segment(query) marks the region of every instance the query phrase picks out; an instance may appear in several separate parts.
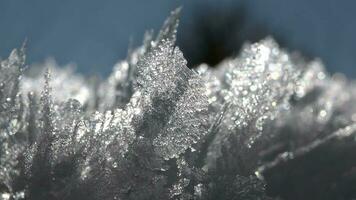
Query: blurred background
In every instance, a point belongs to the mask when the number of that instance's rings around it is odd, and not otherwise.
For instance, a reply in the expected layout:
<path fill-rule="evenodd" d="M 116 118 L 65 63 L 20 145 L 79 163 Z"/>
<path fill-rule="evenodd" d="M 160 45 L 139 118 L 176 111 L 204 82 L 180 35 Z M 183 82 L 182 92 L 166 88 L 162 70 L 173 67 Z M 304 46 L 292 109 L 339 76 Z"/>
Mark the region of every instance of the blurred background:
<path fill-rule="evenodd" d="M 308 58 L 318 57 L 322 59 L 330 73 L 341 72 L 352 78 L 356 78 L 356 14 L 355 9 L 356 1 L 311 0 L 271 0 L 267 1 L 257 0 L 154 0 L 107 0 L 103 1 L 95 0 L 0 0 L 0 58 L 6 58 L 13 48 L 20 47 L 24 40 L 28 39 L 27 64 L 43 62 L 47 57 L 53 57 L 60 65 L 75 63 L 79 72 L 86 74 L 99 74 L 105 76 L 111 71 L 113 65 L 119 60 L 125 58 L 130 41 L 134 47 L 140 45 L 145 30 L 153 29 L 157 32 L 170 11 L 179 6 L 183 6 L 182 16 L 178 34 L 178 40 L 177 45 L 181 48 L 191 67 L 203 62 L 215 65 L 226 57 L 232 56 L 238 53 L 244 41 L 248 40 L 254 42 L 259 40 L 269 35 L 273 36 L 281 46 L 291 51 L 298 51 Z"/>

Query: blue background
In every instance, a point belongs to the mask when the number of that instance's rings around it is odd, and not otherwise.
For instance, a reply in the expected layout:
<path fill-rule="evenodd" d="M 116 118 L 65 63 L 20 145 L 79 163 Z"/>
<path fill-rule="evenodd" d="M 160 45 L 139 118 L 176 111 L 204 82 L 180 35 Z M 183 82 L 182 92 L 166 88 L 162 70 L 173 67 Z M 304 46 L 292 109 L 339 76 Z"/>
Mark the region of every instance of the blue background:
<path fill-rule="evenodd" d="M 170 11 L 179 6 L 183 6 L 182 18 L 178 38 L 185 34 L 184 40 L 189 40 L 188 35 L 197 12 L 208 15 L 214 9 L 229 9 L 244 5 L 244 15 L 249 24 L 259 24 L 270 34 L 281 40 L 284 46 L 291 50 L 298 50 L 310 57 L 321 57 L 330 72 L 344 72 L 350 77 L 356 77 L 356 14 L 355 9 L 356 1 L 308 0 L 289 1 L 285 0 L 254 0 L 250 1 L 226 0 L 126 0 L 0 0 L 0 57 L 6 57 L 13 48 L 20 46 L 24 39 L 28 38 L 28 64 L 41 62 L 48 57 L 54 57 L 60 65 L 72 62 L 76 63 L 78 71 L 87 74 L 98 73 L 104 75 L 108 74 L 116 61 L 125 58 L 131 37 L 134 45 L 140 45 L 145 30 L 151 29 L 158 30 Z M 210 5 L 210 9 L 206 9 L 206 5 Z M 182 41 L 186 43 L 190 41 Z"/>

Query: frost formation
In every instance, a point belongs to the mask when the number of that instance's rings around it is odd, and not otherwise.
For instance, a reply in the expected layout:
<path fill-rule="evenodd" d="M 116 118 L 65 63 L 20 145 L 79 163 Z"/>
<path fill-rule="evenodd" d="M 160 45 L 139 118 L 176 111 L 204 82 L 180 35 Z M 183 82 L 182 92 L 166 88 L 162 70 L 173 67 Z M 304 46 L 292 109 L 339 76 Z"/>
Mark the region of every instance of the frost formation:
<path fill-rule="evenodd" d="M 265 193 L 264 173 L 278 165 L 306 154 L 331 141 L 341 141 L 355 135 L 356 108 L 353 103 L 356 97 L 353 83 L 341 77 L 332 77 L 327 74 L 319 61 L 308 62 L 295 58 L 281 48 L 270 37 L 256 44 L 246 44 L 238 57 L 223 61 L 215 69 L 204 64 L 193 70 L 188 68 L 183 54 L 175 44 L 180 9 L 176 9 L 168 18 L 155 40 L 152 33 L 147 33 L 142 46 L 130 52 L 127 58 L 117 64 L 108 79 L 103 81 L 93 80 L 89 81 L 74 73 L 68 68 L 58 68 L 54 62 L 47 62 L 44 70 L 40 71 L 40 77 L 25 73 L 25 47 L 13 51 L 9 57 L 0 63 L 0 199 L 8 200 L 13 199 L 194 199 L 273 199 Z"/>

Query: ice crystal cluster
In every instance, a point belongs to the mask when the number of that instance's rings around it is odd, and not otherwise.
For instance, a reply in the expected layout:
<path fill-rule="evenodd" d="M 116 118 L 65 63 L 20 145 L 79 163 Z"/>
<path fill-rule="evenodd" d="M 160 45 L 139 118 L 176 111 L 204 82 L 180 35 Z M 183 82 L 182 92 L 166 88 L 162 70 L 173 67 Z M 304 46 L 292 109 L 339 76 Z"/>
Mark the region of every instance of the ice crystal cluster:
<path fill-rule="evenodd" d="M 251 200 L 256 199 L 302 199 L 278 190 L 279 186 L 292 181 L 296 176 L 288 175 L 288 165 L 297 166 L 304 162 L 313 162 L 337 147 L 336 160 L 345 160 L 345 165 L 334 174 L 328 171 L 319 174 L 331 161 L 325 163 L 309 175 L 326 176 L 323 189 L 343 188 L 345 182 L 340 181 L 342 176 L 355 176 L 355 162 L 351 151 L 355 150 L 356 116 L 356 96 L 355 85 L 340 75 L 330 76 L 324 70 L 320 61 L 308 62 L 283 50 L 270 37 L 254 44 L 246 44 L 238 56 L 224 61 L 214 68 L 204 64 L 190 70 L 182 53 L 175 45 L 179 9 L 173 11 L 154 40 L 152 32 L 146 34 L 142 46 L 130 52 L 126 59 L 117 63 L 107 80 L 86 79 L 76 74 L 69 68 L 60 68 L 52 61 L 48 61 L 43 69 L 26 70 L 24 48 L 12 51 L 11 55 L 0 62 L 0 199 L 8 200 L 89 199 L 180 199 L 184 200 L 227 199 Z M 323 198 L 323 191 L 315 191 L 311 199 L 349 199 L 355 192 L 335 192 Z M 293 194 L 308 192 L 306 188 L 300 187 L 300 191 Z M 298 187 L 291 184 L 289 188 L 295 191 Z M 312 177 L 310 185 L 317 184 Z M 348 180 L 350 185 L 355 179 Z"/>

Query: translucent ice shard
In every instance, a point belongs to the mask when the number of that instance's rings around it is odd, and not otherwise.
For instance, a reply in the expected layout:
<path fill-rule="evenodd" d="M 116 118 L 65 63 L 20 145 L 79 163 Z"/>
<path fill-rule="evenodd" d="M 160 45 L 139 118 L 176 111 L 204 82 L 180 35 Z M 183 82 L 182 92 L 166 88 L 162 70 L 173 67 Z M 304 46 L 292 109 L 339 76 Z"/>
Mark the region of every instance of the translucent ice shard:
<path fill-rule="evenodd" d="M 119 62 L 114 66 L 113 73 L 109 76 L 108 80 L 102 83 L 99 87 L 100 89 L 98 94 L 102 101 L 99 104 L 99 109 L 103 111 L 113 108 L 117 107 L 122 108 L 129 102 L 131 97 L 135 92 L 137 69 L 137 63 L 146 52 L 153 47 L 156 47 L 160 42 L 169 41 L 173 46 L 176 39 L 176 34 L 179 20 L 179 16 L 181 8 L 179 8 L 171 12 L 169 19 L 168 17 L 157 36 L 155 40 L 153 40 L 153 32 L 146 32 L 142 46 L 138 48 L 133 50 L 134 51 L 129 50 L 128 55 L 126 59 Z"/>
<path fill-rule="evenodd" d="M 204 66 L 200 67 L 199 71 L 206 81 L 207 94 L 210 102 L 210 110 L 214 112 L 219 112 L 223 109 L 222 105 L 229 104 L 229 108 L 225 112 L 217 134 L 209 147 L 209 151 L 207 159 L 208 165 L 214 165 L 215 159 L 221 155 L 221 146 L 231 146 L 231 152 L 239 153 L 242 160 L 247 154 L 245 147 L 251 148 L 263 132 L 263 128 L 266 122 L 274 120 L 277 115 L 282 111 L 286 111 L 290 108 L 289 101 L 294 92 L 300 72 L 295 66 L 288 54 L 278 47 L 278 46 L 272 39 L 268 38 L 258 43 L 245 45 L 241 53 L 237 58 L 224 61 L 215 70 L 211 71 L 204 70 Z M 235 144 L 228 144 L 233 140 Z"/>
<path fill-rule="evenodd" d="M 190 88 L 189 88 L 177 103 L 175 112 L 170 118 L 163 133 L 162 131 L 155 140 L 154 143 L 158 148 L 158 151 L 166 157 L 171 157 L 178 154 L 183 153 L 184 150 L 188 148 L 193 148 L 194 144 L 200 142 L 203 137 L 207 132 L 207 121 L 206 117 L 207 111 L 207 100 L 203 92 L 202 85 L 201 81 L 197 75 L 192 75 L 197 77 L 190 79 L 188 84 Z"/>
<path fill-rule="evenodd" d="M 18 176 L 20 172 L 18 168 L 18 157 L 25 147 L 23 144 L 23 129 L 27 126 L 24 122 L 24 106 L 19 93 L 19 86 L 25 59 L 24 51 L 24 47 L 19 50 L 13 50 L 7 59 L 0 61 L 0 183 L 1 187 L 0 192 L 0 196 L 10 198 L 13 191 L 11 185 L 13 178 Z"/>
<path fill-rule="evenodd" d="M 104 113 L 96 112 L 88 117 L 83 113 L 83 108 L 79 101 L 72 99 L 60 104 L 53 103 L 50 84 L 49 72 L 47 72 L 45 78 L 46 82 L 42 93 L 41 102 L 39 106 L 41 112 L 33 115 L 38 114 L 42 116 L 38 120 L 41 124 L 37 128 L 39 133 L 25 153 L 25 167 L 24 172 L 27 177 L 27 186 L 26 196 L 33 199 L 44 198 L 56 198 L 65 194 L 66 190 L 63 186 L 63 182 L 70 184 L 79 184 L 83 181 L 92 181 L 93 176 L 96 180 L 100 175 L 92 172 L 99 171 L 104 164 L 106 170 L 117 168 L 124 155 L 127 151 L 131 143 L 135 138 L 133 127 L 131 125 L 131 121 L 135 113 L 134 101 L 127 106 L 126 110 L 117 109 L 113 111 L 108 111 Z M 56 191 L 56 194 L 51 194 L 51 191 Z"/>
<path fill-rule="evenodd" d="M 156 40 L 153 44 L 153 46 L 156 46 L 158 43 L 166 41 L 171 41 L 171 42 L 173 45 L 176 41 L 176 35 L 179 22 L 179 18 L 181 10 L 181 7 L 178 8 L 171 12 L 171 15 L 167 18 L 159 32 L 157 36 Z"/>
<path fill-rule="evenodd" d="M 128 55 L 126 59 L 118 62 L 114 67 L 112 73 L 105 82 L 101 83 L 99 87 L 98 95 L 100 99 L 99 105 L 99 109 L 103 111 L 114 108 L 124 108 L 126 104 L 130 101 L 130 99 L 135 92 L 136 81 L 137 67 L 137 63 L 142 56 L 146 53 L 148 48 L 150 48 L 151 42 L 153 37 L 152 32 L 146 32 L 144 38 L 143 45 L 138 48 L 133 50 L 129 50 Z"/>
<path fill-rule="evenodd" d="M 141 130 L 146 136 L 155 138 L 154 143 L 157 152 L 167 159 L 178 156 L 202 137 L 206 134 L 206 113 L 208 105 L 207 99 L 202 82 L 198 74 L 186 67 L 186 62 L 180 50 L 174 47 L 173 41 L 169 40 L 162 40 L 157 47 L 153 47 L 142 59 L 138 66 L 138 79 L 137 83 L 141 91 L 142 95 L 149 97 L 149 104 L 142 109 L 147 114 L 144 118 L 147 130 Z M 155 124 L 150 129 L 148 124 Z"/>
<path fill-rule="evenodd" d="M 214 73 L 216 78 L 209 78 L 206 84 L 208 89 L 209 101 L 219 108 L 223 102 L 227 102 L 231 103 L 231 109 L 227 112 L 223 123 L 228 130 L 241 129 L 248 126 L 250 130 L 248 143 L 253 143 L 255 137 L 262 131 L 264 123 L 267 119 L 274 119 L 278 110 L 288 108 L 288 101 L 293 92 L 300 72 L 295 67 L 288 55 L 282 50 L 278 46 L 273 40 L 269 38 L 258 43 L 250 45 L 246 45 L 238 58 L 223 62 Z M 211 72 L 203 72 L 205 76 L 211 77 Z M 204 71 L 202 66 L 198 71 Z"/>
<path fill-rule="evenodd" d="M 116 109 L 116 110 L 103 113 L 96 112 L 88 119 L 90 120 L 83 122 L 88 125 L 86 126 L 85 135 L 80 138 L 87 146 L 85 149 L 89 155 L 90 153 L 89 159 L 98 159 L 113 164 L 112 161 L 121 159 L 127 151 L 130 144 L 135 139 L 134 130 L 131 125 L 131 121 L 133 117 L 134 113 L 132 110 L 126 110 Z"/>
<path fill-rule="evenodd" d="M 38 185 L 44 184 L 46 187 L 42 189 L 48 190 L 50 188 L 51 176 L 51 170 L 52 150 L 53 144 L 57 130 L 56 123 L 56 117 L 54 111 L 54 105 L 52 99 L 51 92 L 51 88 L 49 84 L 50 80 L 50 73 L 48 69 L 45 74 L 45 84 L 42 92 L 41 99 L 41 111 L 40 126 L 40 133 L 36 142 L 30 147 L 31 151 L 27 151 L 26 167 L 28 174 L 27 173 L 29 182 L 28 187 L 31 192 L 31 196 L 35 198 L 42 198 L 46 197 L 46 193 L 42 193 L 39 188 Z"/>

